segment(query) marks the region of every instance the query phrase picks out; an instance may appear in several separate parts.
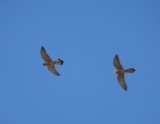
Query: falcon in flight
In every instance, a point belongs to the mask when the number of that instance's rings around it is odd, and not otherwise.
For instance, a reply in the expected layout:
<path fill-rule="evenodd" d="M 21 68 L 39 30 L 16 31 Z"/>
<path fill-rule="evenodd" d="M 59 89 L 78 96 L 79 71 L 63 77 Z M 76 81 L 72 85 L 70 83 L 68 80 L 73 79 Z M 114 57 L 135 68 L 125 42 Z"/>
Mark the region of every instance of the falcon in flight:
<path fill-rule="evenodd" d="M 41 49 L 40 53 L 42 58 L 44 59 L 45 63 L 43 63 L 43 66 L 47 66 L 48 67 L 48 71 L 49 70 L 54 74 L 58 76 L 60 76 L 60 74 L 56 71 L 55 66 L 55 64 L 62 65 L 63 65 L 63 60 L 59 59 L 58 59 L 54 61 L 52 61 L 50 57 L 47 53 L 44 47 L 41 47 Z"/>
<path fill-rule="evenodd" d="M 124 70 L 120 62 L 118 55 L 115 55 L 113 62 L 113 64 L 116 69 L 114 72 L 114 73 L 118 75 L 117 78 L 118 81 L 122 88 L 126 91 L 127 91 L 127 86 L 124 79 L 125 78 L 124 75 L 126 72 L 130 73 L 134 73 L 134 71 L 137 71 L 133 68 L 125 69 Z"/>

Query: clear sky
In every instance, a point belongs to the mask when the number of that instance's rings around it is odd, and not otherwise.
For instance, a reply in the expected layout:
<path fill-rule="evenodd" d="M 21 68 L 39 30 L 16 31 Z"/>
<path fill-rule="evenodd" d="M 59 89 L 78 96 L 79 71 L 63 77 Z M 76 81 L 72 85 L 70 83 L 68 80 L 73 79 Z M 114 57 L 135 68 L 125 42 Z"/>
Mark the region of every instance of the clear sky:
<path fill-rule="evenodd" d="M 0 68 L 0 124 L 160 124 L 160 66 L 160 0 L 73 0 L 1 0 L 0 3 Z M 132 74 L 126 74 L 125 78 L 128 88 L 127 92 L 121 88 L 117 81 L 117 77 L 114 73 L 113 60 L 115 54 L 118 54 L 121 62 L 124 68 L 133 67 L 136 71 Z M 50 56 L 54 60 L 58 58 L 64 60 L 64 65 L 55 67 L 61 76 L 53 75 L 46 67 L 42 66 L 43 61 L 40 55 L 40 49 L 43 45 Z"/>

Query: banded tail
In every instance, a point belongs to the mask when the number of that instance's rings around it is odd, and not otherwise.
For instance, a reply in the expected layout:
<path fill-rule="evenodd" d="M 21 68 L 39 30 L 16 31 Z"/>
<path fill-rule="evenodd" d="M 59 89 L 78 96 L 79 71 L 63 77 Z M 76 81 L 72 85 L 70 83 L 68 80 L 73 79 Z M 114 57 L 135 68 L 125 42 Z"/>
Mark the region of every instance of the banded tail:
<path fill-rule="evenodd" d="M 130 69 L 126 69 L 125 72 L 132 73 L 134 73 L 134 71 L 137 71 L 133 68 L 128 68 Z"/>
<path fill-rule="evenodd" d="M 64 61 L 60 59 L 56 59 L 59 60 L 59 64 L 62 65 L 63 65 Z"/>

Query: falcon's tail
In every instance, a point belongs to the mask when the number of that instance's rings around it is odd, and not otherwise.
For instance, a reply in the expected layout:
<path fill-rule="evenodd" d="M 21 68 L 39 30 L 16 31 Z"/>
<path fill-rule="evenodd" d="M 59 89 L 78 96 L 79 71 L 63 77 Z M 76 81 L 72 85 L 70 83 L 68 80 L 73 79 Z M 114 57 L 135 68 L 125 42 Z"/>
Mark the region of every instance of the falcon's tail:
<path fill-rule="evenodd" d="M 128 68 L 130 69 L 126 69 L 125 72 L 132 73 L 134 73 L 134 71 L 137 71 L 133 68 Z"/>
<path fill-rule="evenodd" d="M 63 65 L 64 61 L 60 59 L 56 59 L 59 60 L 60 65 Z"/>
<path fill-rule="evenodd" d="M 56 59 L 58 60 L 53 61 L 54 64 L 63 65 L 64 61 L 60 59 Z"/>

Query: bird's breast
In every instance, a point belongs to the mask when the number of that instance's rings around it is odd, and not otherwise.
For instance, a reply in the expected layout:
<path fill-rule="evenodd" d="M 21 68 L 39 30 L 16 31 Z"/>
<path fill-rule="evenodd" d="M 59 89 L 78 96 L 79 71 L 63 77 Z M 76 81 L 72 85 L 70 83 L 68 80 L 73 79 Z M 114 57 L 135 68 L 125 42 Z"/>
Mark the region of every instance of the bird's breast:
<path fill-rule="evenodd" d="M 42 64 L 45 66 L 53 65 L 55 64 L 51 61 L 50 62 L 46 62 Z"/>
<path fill-rule="evenodd" d="M 125 72 L 125 70 L 123 69 L 118 69 L 113 72 L 116 74 L 124 74 Z"/>

